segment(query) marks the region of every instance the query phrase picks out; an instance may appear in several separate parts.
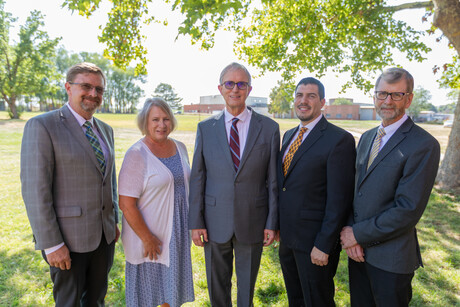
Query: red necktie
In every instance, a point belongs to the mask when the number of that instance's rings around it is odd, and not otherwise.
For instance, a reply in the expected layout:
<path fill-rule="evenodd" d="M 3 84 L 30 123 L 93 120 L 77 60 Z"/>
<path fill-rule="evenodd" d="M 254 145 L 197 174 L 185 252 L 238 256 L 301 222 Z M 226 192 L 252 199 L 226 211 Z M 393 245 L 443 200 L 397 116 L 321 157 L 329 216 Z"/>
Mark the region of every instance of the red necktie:
<path fill-rule="evenodd" d="M 236 172 L 238 170 L 240 162 L 240 154 L 239 135 L 238 130 L 236 125 L 239 119 L 237 118 L 233 118 L 232 120 L 232 124 L 230 130 L 230 149 L 232 158 Z"/>

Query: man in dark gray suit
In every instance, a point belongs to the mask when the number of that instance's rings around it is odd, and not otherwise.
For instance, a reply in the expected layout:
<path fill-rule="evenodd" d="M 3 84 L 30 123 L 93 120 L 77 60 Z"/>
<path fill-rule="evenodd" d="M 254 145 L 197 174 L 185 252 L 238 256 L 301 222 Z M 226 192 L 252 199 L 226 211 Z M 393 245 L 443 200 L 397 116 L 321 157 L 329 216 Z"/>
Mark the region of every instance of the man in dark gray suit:
<path fill-rule="evenodd" d="M 349 257 L 349 270 L 351 301 L 352 306 L 408 306 L 412 296 L 411 281 L 417 268 L 422 265 L 420 250 L 415 227 L 425 210 L 437 172 L 440 155 L 440 146 L 436 139 L 416 124 L 404 112 L 410 106 L 413 96 L 413 78 L 406 70 L 399 68 L 389 68 L 377 80 L 375 87 L 374 102 L 377 111 L 382 120 L 381 125 L 364 133 L 360 140 L 357 150 L 355 190 L 353 209 L 352 226 L 345 226 L 341 233 L 341 241 Z"/>
<path fill-rule="evenodd" d="M 238 306 L 252 306 L 253 295 L 263 247 L 270 245 L 273 241 L 278 222 L 277 207 L 276 161 L 279 148 L 279 125 L 270 119 L 257 113 L 246 106 L 245 102 L 252 88 L 250 75 L 245 67 L 237 63 L 231 63 L 222 71 L 218 88 L 227 104 L 224 111 L 199 123 L 198 127 L 190 181 L 190 200 L 189 227 L 192 231 L 192 239 L 196 246 L 204 246 L 208 289 L 212 306 L 231 306 L 231 278 L 233 270 L 233 255 L 235 255 L 235 266 L 238 282 L 237 296 Z"/>
<path fill-rule="evenodd" d="M 107 288 L 108 274 L 113 262 L 115 243 L 120 235 L 116 224 L 118 211 L 114 156 L 113 128 L 92 116 L 101 104 L 106 80 L 101 69 L 92 63 L 82 63 L 69 68 L 65 86 L 69 99 L 68 103 L 61 108 L 30 119 L 25 126 L 21 150 L 21 171 L 22 193 L 27 212 L 34 236 L 35 248 L 42 251 L 43 256 L 50 266 L 50 273 L 53 284 L 53 295 L 57 306 L 103 306 Z"/>

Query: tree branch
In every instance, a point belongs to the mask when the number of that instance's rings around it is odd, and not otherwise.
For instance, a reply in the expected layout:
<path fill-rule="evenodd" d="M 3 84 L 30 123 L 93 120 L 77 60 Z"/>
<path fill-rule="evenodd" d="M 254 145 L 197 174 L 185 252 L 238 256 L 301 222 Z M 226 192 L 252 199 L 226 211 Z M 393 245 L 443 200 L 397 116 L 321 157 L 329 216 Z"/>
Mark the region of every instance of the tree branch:
<path fill-rule="evenodd" d="M 390 6 L 384 7 L 384 10 L 387 11 L 393 11 L 393 12 L 409 9 L 428 8 L 431 9 L 435 6 L 434 5 L 432 1 L 420 1 L 418 2 L 406 3 L 394 6 Z"/>

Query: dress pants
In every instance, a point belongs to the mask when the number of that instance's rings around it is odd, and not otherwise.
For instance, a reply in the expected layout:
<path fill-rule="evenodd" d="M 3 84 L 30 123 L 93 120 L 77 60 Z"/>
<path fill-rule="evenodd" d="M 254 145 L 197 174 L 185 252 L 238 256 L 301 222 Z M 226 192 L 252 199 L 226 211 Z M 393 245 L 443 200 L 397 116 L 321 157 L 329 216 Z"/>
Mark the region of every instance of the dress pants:
<path fill-rule="evenodd" d="M 306 252 L 292 249 L 288 247 L 281 241 L 279 249 L 279 256 L 290 307 L 324 307 L 335 306 L 334 298 L 335 288 L 333 279 L 337 269 L 339 259 L 340 249 L 336 249 L 329 256 L 328 265 L 324 266 L 317 266 L 311 262 L 310 252 Z"/>
<path fill-rule="evenodd" d="M 386 306 L 391 307 L 405 307 L 409 305 L 412 295 L 411 281 L 415 273 L 403 274 L 393 273 L 379 269 L 365 262 L 364 263 L 356 262 L 352 259 L 348 259 L 351 303 L 351 307 L 359 307 L 363 306 L 370 307 L 375 306 L 382 307 Z"/>
<path fill-rule="evenodd" d="M 70 252 L 71 266 L 71 270 L 64 270 L 54 267 L 50 267 L 50 273 L 53 284 L 53 294 L 56 307 L 81 307 L 104 306 L 104 299 L 107 291 L 108 283 L 108 274 L 112 266 L 114 257 L 115 241 L 108 245 L 103 234 L 100 244 L 96 250 L 85 253 L 80 253 Z M 44 252 L 42 253 L 46 261 Z"/>
<path fill-rule="evenodd" d="M 211 305 L 214 307 L 225 307 L 232 306 L 231 295 L 231 281 L 233 270 L 233 255 L 235 255 L 235 267 L 237 279 L 237 307 L 248 307 L 253 306 L 254 289 L 260 264 L 261 257 L 263 246 L 262 242 L 255 244 L 244 244 L 239 242 L 234 235 L 231 240 L 225 243 L 218 243 L 211 241 L 207 242 L 204 247 L 205 255 L 206 271 L 208 287 Z"/>

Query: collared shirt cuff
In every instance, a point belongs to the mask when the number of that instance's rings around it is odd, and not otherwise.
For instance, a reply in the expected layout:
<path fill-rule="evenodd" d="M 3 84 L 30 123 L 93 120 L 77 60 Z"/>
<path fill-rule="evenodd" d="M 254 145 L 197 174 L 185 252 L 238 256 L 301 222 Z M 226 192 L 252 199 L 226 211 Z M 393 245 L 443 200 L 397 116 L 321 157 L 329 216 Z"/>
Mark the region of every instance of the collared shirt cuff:
<path fill-rule="evenodd" d="M 44 251 L 46 255 L 47 255 L 56 251 L 63 246 L 64 246 L 64 242 L 61 243 L 53 247 L 45 249 Z"/>

